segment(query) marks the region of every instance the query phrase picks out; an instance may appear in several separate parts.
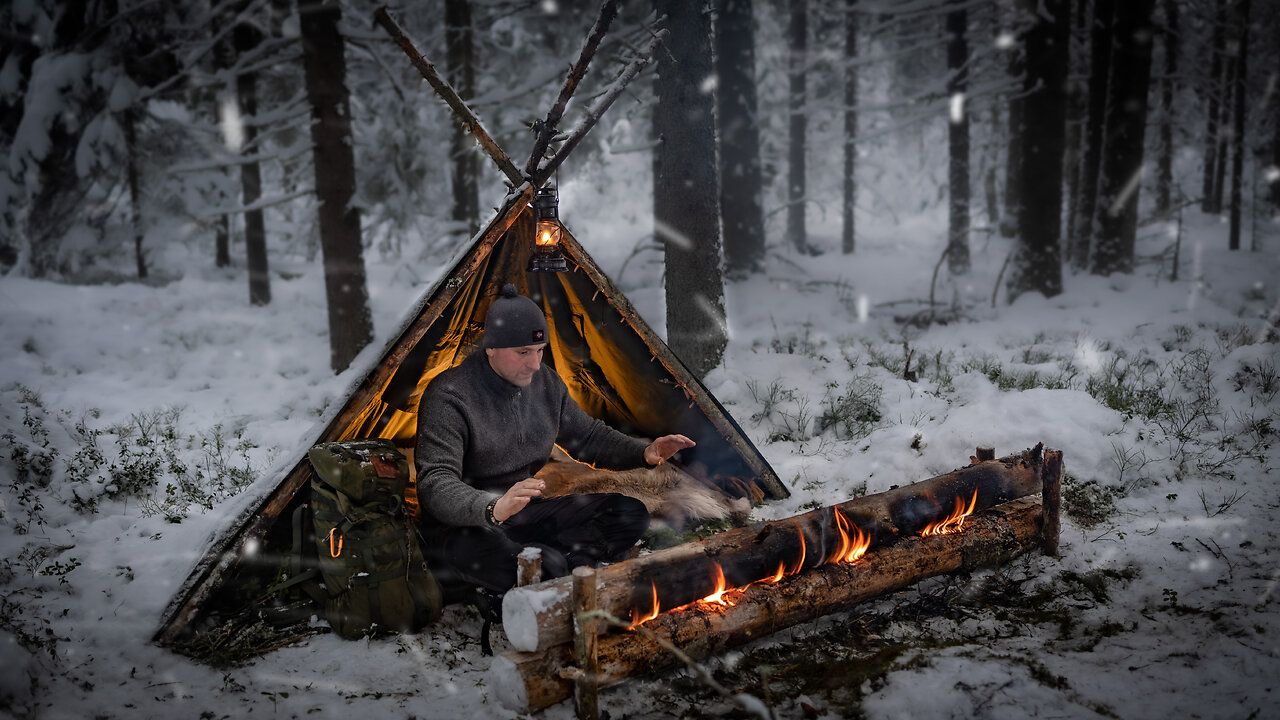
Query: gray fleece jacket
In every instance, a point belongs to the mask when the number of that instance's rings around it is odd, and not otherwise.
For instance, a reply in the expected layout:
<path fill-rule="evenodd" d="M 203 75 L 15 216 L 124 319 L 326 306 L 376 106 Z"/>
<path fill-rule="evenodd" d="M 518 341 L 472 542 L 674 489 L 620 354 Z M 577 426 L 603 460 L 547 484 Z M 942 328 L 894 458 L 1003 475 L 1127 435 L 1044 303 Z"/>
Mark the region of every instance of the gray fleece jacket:
<path fill-rule="evenodd" d="M 520 389 L 495 374 L 484 352 L 479 350 L 458 365 L 434 378 L 425 392 L 419 410 L 415 457 L 419 501 L 438 521 L 454 526 L 487 525 L 485 509 L 489 502 L 505 493 L 514 483 L 534 475 L 547 461 L 556 442 L 576 459 L 612 470 L 643 466 L 646 443 L 619 432 L 586 414 L 569 395 L 565 384 L 551 368 L 542 365 L 529 385 Z"/>

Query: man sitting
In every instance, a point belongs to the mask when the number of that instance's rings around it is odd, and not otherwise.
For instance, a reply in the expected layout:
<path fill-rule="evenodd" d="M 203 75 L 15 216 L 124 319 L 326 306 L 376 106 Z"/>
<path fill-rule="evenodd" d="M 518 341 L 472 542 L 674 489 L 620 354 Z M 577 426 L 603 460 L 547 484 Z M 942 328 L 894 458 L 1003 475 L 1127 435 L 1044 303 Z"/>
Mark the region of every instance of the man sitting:
<path fill-rule="evenodd" d="M 574 567 L 621 560 L 648 528 L 649 516 L 641 501 L 615 493 L 542 498 L 543 482 L 533 476 L 549 458 L 556 443 L 578 460 L 613 470 L 658 464 L 695 443 L 683 435 L 666 435 L 648 444 L 626 435 L 587 415 L 569 395 L 563 380 L 541 361 L 546 344 L 547 324 L 542 309 L 508 283 L 486 313 L 483 350 L 432 380 L 419 407 L 416 453 L 418 498 L 429 517 L 424 522 L 425 552 L 434 573 L 445 583 L 462 582 L 500 593 L 516 584 L 517 556 L 526 546 L 541 547 L 543 577 L 566 576 Z"/>

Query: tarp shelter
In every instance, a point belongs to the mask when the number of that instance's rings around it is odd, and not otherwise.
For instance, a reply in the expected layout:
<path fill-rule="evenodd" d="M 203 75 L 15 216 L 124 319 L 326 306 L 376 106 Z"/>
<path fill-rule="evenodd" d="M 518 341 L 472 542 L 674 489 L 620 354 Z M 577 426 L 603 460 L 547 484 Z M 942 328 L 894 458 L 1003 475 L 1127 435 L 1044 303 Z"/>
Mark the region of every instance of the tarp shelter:
<path fill-rule="evenodd" d="M 570 272 L 526 273 L 533 243 L 532 188 L 527 184 L 512 192 L 493 220 L 475 238 L 453 267 L 420 299 L 378 361 L 339 407 L 331 411 L 314 443 L 361 438 L 389 438 L 408 453 L 413 449 L 419 400 L 432 377 L 460 362 L 480 344 L 485 312 L 503 284 L 509 281 L 542 306 L 548 317 L 550 344 L 544 360 L 563 378 L 573 397 L 588 413 L 625 432 L 644 438 L 682 432 L 698 444 L 680 455 L 688 472 L 719 485 L 728 495 L 756 500 L 788 496 L 787 489 L 727 412 L 644 321 L 566 229 L 561 237 Z M 170 645 L 217 623 L 219 616 L 240 609 L 271 583 L 284 567 L 291 541 L 291 509 L 306 500 L 311 469 L 304 452 L 215 541 L 170 603 L 155 640 Z"/>

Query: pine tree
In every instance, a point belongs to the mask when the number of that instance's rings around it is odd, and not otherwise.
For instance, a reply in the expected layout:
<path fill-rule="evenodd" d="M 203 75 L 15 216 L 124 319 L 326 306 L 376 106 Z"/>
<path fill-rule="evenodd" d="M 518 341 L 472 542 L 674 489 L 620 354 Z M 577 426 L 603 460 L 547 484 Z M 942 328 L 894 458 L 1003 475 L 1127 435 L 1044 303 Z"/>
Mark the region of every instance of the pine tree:
<path fill-rule="evenodd" d="M 714 99 L 702 86 L 713 70 L 709 8 L 700 0 L 654 0 L 657 14 L 668 18 L 666 26 L 671 33 L 663 52 L 658 53 L 656 89 L 657 103 L 652 114 L 657 145 L 654 155 L 654 232 L 664 248 L 667 340 L 673 351 L 685 361 L 696 376 L 702 377 L 720 364 L 727 341 L 723 284 L 720 262 L 720 239 L 715 147 Z"/>

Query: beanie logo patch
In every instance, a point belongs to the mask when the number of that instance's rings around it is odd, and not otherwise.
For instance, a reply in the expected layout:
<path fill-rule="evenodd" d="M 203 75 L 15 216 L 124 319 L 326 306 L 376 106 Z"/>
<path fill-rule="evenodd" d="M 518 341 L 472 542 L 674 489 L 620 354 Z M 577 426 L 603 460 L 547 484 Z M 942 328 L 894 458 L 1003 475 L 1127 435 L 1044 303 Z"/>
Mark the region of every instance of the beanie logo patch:
<path fill-rule="evenodd" d="M 536 343 L 545 341 L 545 332 L 540 329 L 536 329 L 532 331 L 532 340 Z"/>

